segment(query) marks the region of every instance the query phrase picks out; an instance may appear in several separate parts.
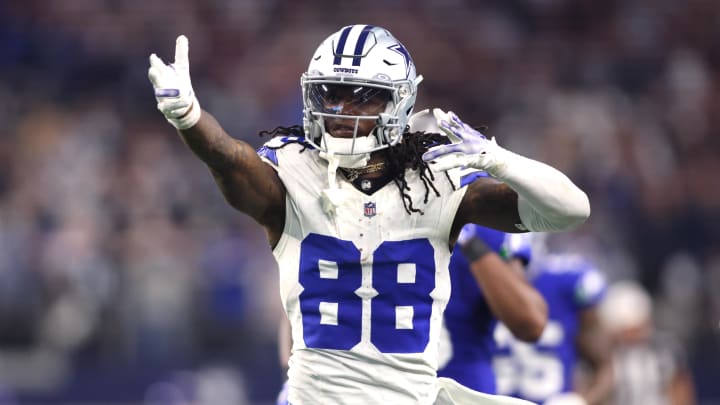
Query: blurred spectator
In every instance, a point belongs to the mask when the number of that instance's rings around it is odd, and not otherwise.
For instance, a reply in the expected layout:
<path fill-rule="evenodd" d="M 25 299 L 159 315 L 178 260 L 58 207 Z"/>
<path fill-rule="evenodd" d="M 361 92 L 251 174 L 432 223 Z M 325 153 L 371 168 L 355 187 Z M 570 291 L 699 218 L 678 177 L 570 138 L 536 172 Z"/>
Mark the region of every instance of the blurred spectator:
<path fill-rule="evenodd" d="M 602 320 L 612 334 L 615 345 L 613 359 L 615 379 L 615 389 L 613 403 L 619 405 L 695 405 L 695 398 L 692 375 L 688 367 L 685 351 L 671 335 L 656 331 L 653 316 L 653 301 L 643 287 L 633 282 L 623 281 L 611 285 L 600 311 Z"/>

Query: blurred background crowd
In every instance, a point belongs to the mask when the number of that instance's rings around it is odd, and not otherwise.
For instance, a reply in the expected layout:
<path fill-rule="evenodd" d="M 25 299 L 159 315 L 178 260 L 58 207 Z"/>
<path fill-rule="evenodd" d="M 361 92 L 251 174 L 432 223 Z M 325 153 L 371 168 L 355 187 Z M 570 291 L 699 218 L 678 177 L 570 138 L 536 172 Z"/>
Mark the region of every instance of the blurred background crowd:
<path fill-rule="evenodd" d="M 205 168 L 184 146 L 158 112 L 147 77 L 148 55 L 154 52 L 170 63 L 177 34 L 189 36 L 191 75 L 201 106 L 212 112 L 232 135 L 259 147 L 265 140 L 257 132 L 302 121 L 299 79 L 317 45 L 329 34 L 352 22 L 385 26 L 407 46 L 424 78 L 417 108 L 437 107 L 452 110 L 470 124 L 486 125 L 502 146 L 559 167 L 588 192 L 594 209 L 590 221 L 578 231 L 553 238 L 554 248 L 589 254 L 611 280 L 636 279 L 652 293 L 657 326 L 674 335 L 685 349 L 700 404 L 720 404 L 720 108 L 720 8 L 716 0 L 373 0 L 357 1 L 209 0 L 7 0 L 0 2 L 0 404 L 31 403 L 270 404 L 282 382 L 276 346 L 280 309 L 275 265 L 260 227 L 226 205 Z"/>

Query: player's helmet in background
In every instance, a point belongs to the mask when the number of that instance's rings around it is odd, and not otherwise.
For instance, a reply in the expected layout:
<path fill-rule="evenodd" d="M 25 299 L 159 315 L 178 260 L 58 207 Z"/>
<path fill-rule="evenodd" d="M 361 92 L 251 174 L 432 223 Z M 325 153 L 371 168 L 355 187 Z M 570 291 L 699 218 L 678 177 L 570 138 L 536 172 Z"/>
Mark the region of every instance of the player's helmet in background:
<path fill-rule="evenodd" d="M 365 154 L 392 146 L 400 142 L 415 103 L 418 85 L 423 78 L 416 74 L 415 66 L 406 48 L 387 30 L 369 25 L 351 25 L 343 28 L 328 37 L 317 49 L 311 60 L 307 71 L 302 75 L 301 84 L 303 92 L 304 117 L 303 122 L 307 140 L 322 151 L 340 155 L 352 155 Z M 342 111 L 337 111 L 327 108 L 326 91 L 334 85 L 353 86 L 353 93 L 357 95 L 356 104 L 381 93 L 388 101 L 384 110 L 376 115 L 341 115 Z M 324 137 L 330 137 L 325 128 L 325 120 L 329 117 L 355 120 L 354 136 L 347 148 L 332 148 L 338 143 L 328 142 Z M 373 120 L 377 126 L 366 139 L 358 139 L 358 125 L 361 120 Z"/>
<path fill-rule="evenodd" d="M 651 297 L 645 288 L 640 284 L 634 281 L 628 280 L 622 280 L 614 283 L 609 287 L 604 300 L 599 308 L 599 312 L 600 319 L 609 331 L 614 334 L 619 333 L 625 330 L 636 328 L 651 323 L 653 314 L 653 302 Z"/>

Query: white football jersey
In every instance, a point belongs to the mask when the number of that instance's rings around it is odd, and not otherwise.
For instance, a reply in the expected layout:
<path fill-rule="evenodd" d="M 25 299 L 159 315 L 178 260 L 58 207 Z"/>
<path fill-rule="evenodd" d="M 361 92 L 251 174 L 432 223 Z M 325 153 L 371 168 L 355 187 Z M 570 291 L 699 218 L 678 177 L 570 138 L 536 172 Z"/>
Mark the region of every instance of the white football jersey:
<path fill-rule="evenodd" d="M 444 173 L 436 173 L 434 184 L 441 196 L 430 191 L 428 202 L 424 203 L 426 189 L 416 171 L 408 171 L 406 177 L 414 205 L 425 213 L 407 214 L 398 188 L 392 181 L 371 195 L 364 194 L 338 174 L 335 179 L 336 185 L 331 194 L 335 203 L 330 210 L 322 204 L 330 186 L 327 162 L 319 157 L 316 150 L 294 143 L 275 149 L 279 145 L 294 138 L 281 137 L 271 140 L 259 154 L 276 169 L 287 190 L 285 229 L 273 253 L 279 265 L 281 298 L 292 325 L 293 349 L 289 364 L 289 402 L 294 405 L 315 404 L 433 404 L 439 390 L 436 375 L 439 336 L 443 312 L 450 295 L 448 267 L 450 255 L 449 234 L 456 212 L 465 192 L 457 179 L 452 179 L 455 189 Z"/>

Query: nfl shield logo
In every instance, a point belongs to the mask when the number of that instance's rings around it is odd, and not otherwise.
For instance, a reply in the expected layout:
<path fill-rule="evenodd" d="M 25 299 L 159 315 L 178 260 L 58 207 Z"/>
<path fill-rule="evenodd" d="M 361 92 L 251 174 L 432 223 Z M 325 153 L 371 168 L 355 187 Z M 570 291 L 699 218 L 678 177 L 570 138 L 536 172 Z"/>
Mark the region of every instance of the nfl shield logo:
<path fill-rule="evenodd" d="M 364 204 L 364 215 L 367 217 L 372 217 L 376 215 L 376 204 L 373 202 L 369 202 Z"/>

